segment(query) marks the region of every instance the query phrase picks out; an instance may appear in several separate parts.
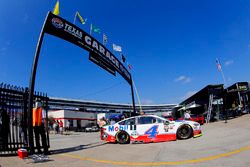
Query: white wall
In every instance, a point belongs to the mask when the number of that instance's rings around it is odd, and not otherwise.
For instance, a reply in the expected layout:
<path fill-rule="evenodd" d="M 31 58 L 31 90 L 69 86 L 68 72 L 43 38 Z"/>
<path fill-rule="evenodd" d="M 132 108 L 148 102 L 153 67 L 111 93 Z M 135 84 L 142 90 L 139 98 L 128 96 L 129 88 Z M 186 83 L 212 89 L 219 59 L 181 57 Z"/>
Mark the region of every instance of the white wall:
<path fill-rule="evenodd" d="M 49 117 L 53 117 L 53 118 L 62 120 L 63 121 L 63 125 L 65 126 L 68 119 L 73 120 L 73 127 L 77 127 L 77 120 L 80 119 L 81 121 L 81 127 L 86 127 L 86 125 L 92 122 L 96 122 L 97 121 L 92 121 L 90 120 L 96 119 L 97 115 L 94 113 L 87 112 L 83 112 L 67 110 L 57 110 L 55 111 L 49 111 L 48 114 Z"/>
<path fill-rule="evenodd" d="M 64 110 L 58 110 L 54 111 L 48 111 L 48 117 L 59 118 L 64 118 Z"/>

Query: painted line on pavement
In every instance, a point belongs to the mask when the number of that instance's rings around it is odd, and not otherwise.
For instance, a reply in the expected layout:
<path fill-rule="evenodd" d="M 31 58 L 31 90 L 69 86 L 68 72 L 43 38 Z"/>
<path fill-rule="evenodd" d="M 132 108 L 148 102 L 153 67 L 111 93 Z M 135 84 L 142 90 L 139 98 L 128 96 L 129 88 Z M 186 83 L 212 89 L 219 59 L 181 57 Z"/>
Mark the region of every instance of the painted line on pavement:
<path fill-rule="evenodd" d="M 88 157 L 82 157 L 77 155 L 69 154 L 60 154 L 63 156 L 69 157 L 86 161 L 90 161 L 92 162 L 116 165 L 120 165 L 135 166 L 156 166 L 169 165 L 173 165 L 190 164 L 197 163 L 207 161 L 209 161 L 221 158 L 230 156 L 236 154 L 241 153 L 239 152 L 245 151 L 250 149 L 250 146 L 246 146 L 248 147 L 243 147 L 239 149 L 235 150 L 225 153 L 219 154 L 214 156 L 210 156 L 197 159 L 186 160 L 178 161 L 160 162 L 129 162 L 106 160 L 97 159 Z"/>

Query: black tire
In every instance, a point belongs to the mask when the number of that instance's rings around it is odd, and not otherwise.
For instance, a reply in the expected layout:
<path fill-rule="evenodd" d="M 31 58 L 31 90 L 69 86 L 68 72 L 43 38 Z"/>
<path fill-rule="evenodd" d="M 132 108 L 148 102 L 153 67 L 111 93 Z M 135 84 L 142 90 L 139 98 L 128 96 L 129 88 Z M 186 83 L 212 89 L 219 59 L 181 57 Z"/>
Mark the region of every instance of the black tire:
<path fill-rule="evenodd" d="M 179 128 L 177 131 L 177 138 L 183 140 L 183 139 L 187 139 L 193 136 L 193 130 L 191 126 L 186 124 L 184 125 L 183 125 L 180 127 Z"/>
<path fill-rule="evenodd" d="M 130 142 L 130 138 L 129 134 L 125 131 L 119 131 L 118 133 L 117 131 L 116 137 L 116 141 L 120 144 L 129 144 Z"/>

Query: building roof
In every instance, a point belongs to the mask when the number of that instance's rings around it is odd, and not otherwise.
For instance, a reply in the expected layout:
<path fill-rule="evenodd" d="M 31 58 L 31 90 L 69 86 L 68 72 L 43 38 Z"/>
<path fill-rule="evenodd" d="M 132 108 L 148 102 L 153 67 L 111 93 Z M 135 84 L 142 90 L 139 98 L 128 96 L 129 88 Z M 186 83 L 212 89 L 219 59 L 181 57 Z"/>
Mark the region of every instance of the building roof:
<path fill-rule="evenodd" d="M 218 95 L 223 92 L 224 88 L 223 89 L 223 84 L 217 84 L 213 85 L 208 85 L 193 95 L 181 102 L 180 105 L 186 105 L 191 103 L 195 101 L 197 103 L 201 102 L 208 101 L 209 95 L 211 93 L 213 93 L 215 96 Z"/>

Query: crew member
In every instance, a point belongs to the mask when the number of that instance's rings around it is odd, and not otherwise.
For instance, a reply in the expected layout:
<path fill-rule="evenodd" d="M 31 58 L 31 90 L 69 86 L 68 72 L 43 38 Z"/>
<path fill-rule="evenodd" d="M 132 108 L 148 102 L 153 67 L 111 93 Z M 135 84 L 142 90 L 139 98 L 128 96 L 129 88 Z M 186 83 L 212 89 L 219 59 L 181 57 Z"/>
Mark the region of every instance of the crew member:
<path fill-rule="evenodd" d="M 40 139 L 40 135 L 42 140 L 42 144 L 43 150 L 45 155 L 49 154 L 48 150 L 47 141 L 46 143 L 45 127 L 47 122 L 46 121 L 46 113 L 44 109 L 42 107 L 42 103 L 39 101 L 38 100 L 35 104 L 35 108 L 33 108 L 33 113 L 32 111 L 33 118 L 32 123 L 34 130 L 36 145 L 37 150 L 39 154 L 43 152 L 41 152 Z"/>
<path fill-rule="evenodd" d="M 186 111 L 184 114 L 184 119 L 186 120 L 190 120 L 191 116 L 190 115 L 190 111 Z"/>
<path fill-rule="evenodd" d="M 107 122 L 104 116 L 103 119 L 102 117 L 98 123 L 99 127 L 102 128 L 105 124 L 106 126 Z"/>

